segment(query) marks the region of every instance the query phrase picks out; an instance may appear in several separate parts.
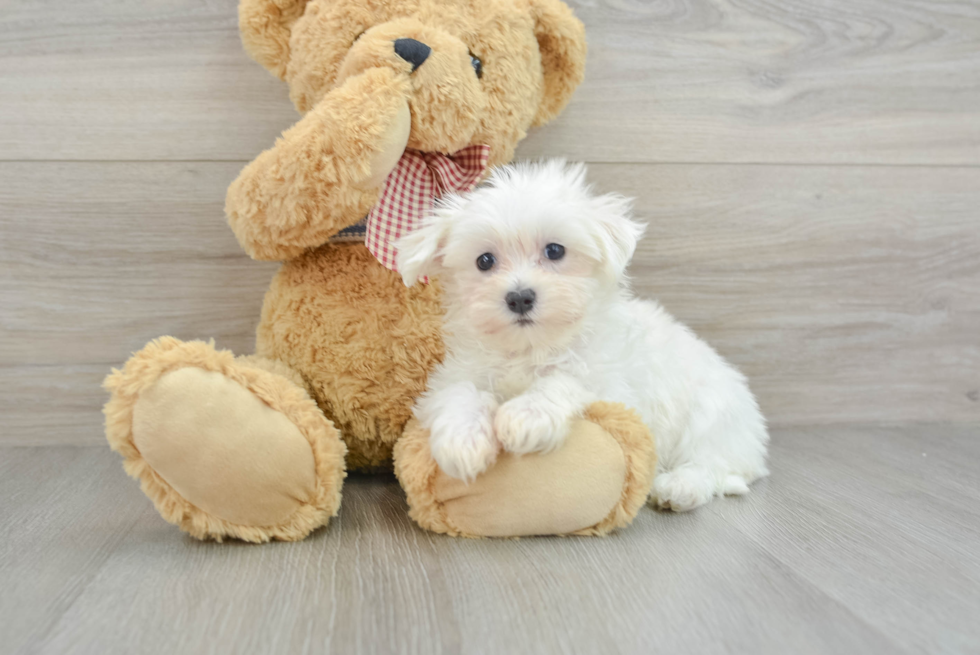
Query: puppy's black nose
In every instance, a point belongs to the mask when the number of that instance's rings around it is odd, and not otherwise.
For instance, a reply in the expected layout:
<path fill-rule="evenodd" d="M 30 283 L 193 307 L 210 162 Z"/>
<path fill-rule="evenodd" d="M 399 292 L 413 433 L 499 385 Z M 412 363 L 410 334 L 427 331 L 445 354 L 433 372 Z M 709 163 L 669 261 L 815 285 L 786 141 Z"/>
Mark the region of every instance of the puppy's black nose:
<path fill-rule="evenodd" d="M 505 297 L 509 310 L 520 315 L 528 313 L 533 307 L 536 297 L 535 292 L 531 289 L 524 289 L 522 290 L 509 292 Z"/>
<path fill-rule="evenodd" d="M 413 73 L 427 58 L 431 52 L 431 48 L 422 42 L 409 38 L 399 38 L 394 43 L 394 49 L 397 55 L 412 64 Z"/>

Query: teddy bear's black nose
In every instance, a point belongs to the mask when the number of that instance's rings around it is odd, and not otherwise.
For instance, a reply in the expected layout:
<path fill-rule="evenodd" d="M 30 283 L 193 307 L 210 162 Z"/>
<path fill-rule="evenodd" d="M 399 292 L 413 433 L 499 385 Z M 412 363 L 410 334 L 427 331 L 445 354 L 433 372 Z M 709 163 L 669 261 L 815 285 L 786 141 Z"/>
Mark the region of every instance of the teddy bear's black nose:
<path fill-rule="evenodd" d="M 401 38 L 394 41 L 394 49 L 397 55 L 412 64 L 413 73 L 427 58 L 431 52 L 431 48 L 422 42 L 409 38 Z"/>

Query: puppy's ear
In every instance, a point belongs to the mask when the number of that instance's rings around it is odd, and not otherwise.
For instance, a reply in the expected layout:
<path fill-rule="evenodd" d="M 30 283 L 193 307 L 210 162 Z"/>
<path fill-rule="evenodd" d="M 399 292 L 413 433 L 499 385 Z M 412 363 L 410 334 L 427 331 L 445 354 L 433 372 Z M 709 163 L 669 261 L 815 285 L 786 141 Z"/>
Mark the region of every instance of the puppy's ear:
<path fill-rule="evenodd" d="M 636 249 L 638 241 L 644 234 L 646 226 L 635 221 L 630 217 L 632 200 L 615 194 L 609 194 L 595 198 L 595 215 L 598 220 L 597 240 L 602 257 L 603 272 L 611 279 L 617 280 L 622 277 Z"/>
<path fill-rule="evenodd" d="M 442 257 L 441 251 L 448 236 L 450 221 L 443 211 L 436 211 L 428 216 L 420 227 L 397 240 L 395 244 L 396 252 L 396 267 L 407 287 L 412 287 L 420 278 L 434 275 L 439 268 Z"/>

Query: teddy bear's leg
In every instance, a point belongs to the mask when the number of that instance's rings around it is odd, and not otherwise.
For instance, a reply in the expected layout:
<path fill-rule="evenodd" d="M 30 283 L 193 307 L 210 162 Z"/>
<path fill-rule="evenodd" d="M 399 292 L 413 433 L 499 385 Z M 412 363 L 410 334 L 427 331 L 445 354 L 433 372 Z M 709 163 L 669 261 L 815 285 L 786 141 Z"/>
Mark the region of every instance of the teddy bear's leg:
<path fill-rule="evenodd" d="M 503 452 L 492 467 L 469 484 L 448 476 L 439 469 L 429 450 L 428 433 L 414 421 L 410 422 L 394 449 L 395 471 L 406 493 L 411 517 L 423 528 L 456 536 L 506 537 L 562 534 L 601 535 L 630 523 L 645 502 L 656 467 L 656 451 L 653 436 L 634 412 L 619 404 L 598 402 L 590 406 L 582 419 L 575 422 L 562 446 L 550 452 L 518 456 Z"/>
<path fill-rule="evenodd" d="M 301 377 L 283 363 L 257 357 L 235 357 L 228 351 L 216 351 L 212 344 L 164 338 L 153 341 L 105 379 L 105 387 L 112 395 L 105 408 L 107 438 L 112 448 L 123 455 L 125 471 L 138 480 L 163 517 L 199 539 L 233 537 L 253 542 L 302 539 L 316 528 L 326 524 L 339 508 L 346 450 L 338 432 L 306 392 Z"/>

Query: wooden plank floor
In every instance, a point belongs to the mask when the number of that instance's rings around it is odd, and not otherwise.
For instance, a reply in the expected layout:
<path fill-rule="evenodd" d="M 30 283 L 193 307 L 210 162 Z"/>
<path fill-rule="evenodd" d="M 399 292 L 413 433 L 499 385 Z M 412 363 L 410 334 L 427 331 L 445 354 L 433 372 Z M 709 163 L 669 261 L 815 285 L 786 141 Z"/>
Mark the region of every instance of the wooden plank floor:
<path fill-rule="evenodd" d="M 423 532 L 408 520 L 402 492 L 391 477 L 348 479 L 340 518 L 302 543 L 261 545 L 201 543 L 190 539 L 159 518 L 133 481 L 125 478 L 117 457 L 104 449 L 78 447 L 4 448 L 0 457 L 0 653 L 491 653 L 931 653 L 977 653 L 980 643 L 980 480 L 974 472 L 980 453 L 980 427 L 923 426 L 882 428 L 843 426 L 776 430 L 773 445 L 773 477 L 756 485 L 749 497 L 719 501 L 689 514 L 677 515 L 644 509 L 632 526 L 607 538 L 537 538 L 518 540 L 459 540 Z"/>

